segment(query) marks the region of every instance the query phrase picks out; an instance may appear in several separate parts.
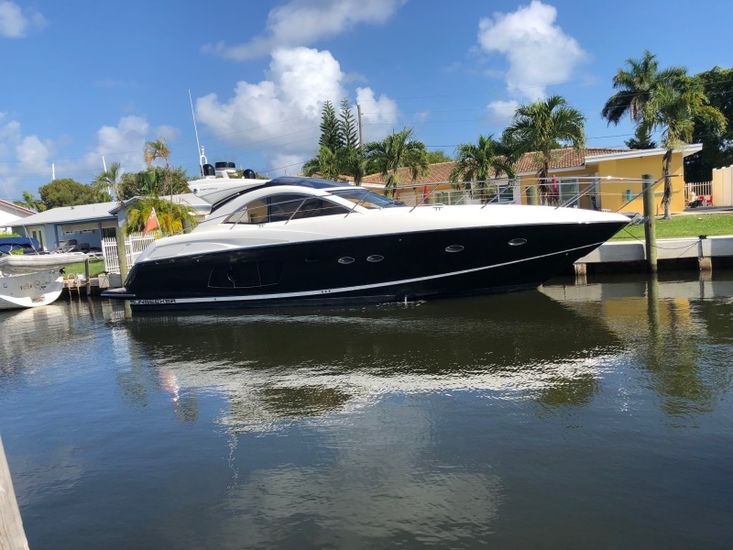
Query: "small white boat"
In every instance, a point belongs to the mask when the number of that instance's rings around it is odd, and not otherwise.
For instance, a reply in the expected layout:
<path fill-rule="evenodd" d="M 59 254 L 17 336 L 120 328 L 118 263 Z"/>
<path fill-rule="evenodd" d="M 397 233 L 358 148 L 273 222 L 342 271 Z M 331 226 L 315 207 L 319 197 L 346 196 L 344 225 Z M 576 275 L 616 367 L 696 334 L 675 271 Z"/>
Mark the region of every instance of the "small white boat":
<path fill-rule="evenodd" d="M 60 295 L 63 288 L 63 277 L 61 272 L 64 266 L 82 261 L 86 256 L 82 253 L 57 253 L 46 254 L 38 253 L 39 243 L 33 239 L 25 238 L 2 238 L 0 242 L 0 310 L 36 307 L 53 303 Z M 10 252 L 22 250 L 21 254 Z"/>

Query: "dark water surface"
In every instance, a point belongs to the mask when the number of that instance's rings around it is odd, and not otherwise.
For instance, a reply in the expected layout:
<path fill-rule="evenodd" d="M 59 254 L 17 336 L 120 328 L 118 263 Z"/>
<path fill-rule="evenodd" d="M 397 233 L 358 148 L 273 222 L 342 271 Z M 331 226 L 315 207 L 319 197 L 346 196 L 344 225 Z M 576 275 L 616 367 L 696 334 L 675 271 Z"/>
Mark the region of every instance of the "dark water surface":
<path fill-rule="evenodd" d="M 733 278 L 717 272 L 711 282 L 674 280 L 652 285 L 645 280 L 614 280 L 582 286 L 551 285 L 537 292 L 396 306 L 271 312 L 145 315 L 125 322 L 120 309 L 104 301 L 63 302 L 41 309 L 0 314 L 0 426 L 31 548 L 384 548 L 388 547 L 609 548 L 730 548 L 733 544 Z"/>

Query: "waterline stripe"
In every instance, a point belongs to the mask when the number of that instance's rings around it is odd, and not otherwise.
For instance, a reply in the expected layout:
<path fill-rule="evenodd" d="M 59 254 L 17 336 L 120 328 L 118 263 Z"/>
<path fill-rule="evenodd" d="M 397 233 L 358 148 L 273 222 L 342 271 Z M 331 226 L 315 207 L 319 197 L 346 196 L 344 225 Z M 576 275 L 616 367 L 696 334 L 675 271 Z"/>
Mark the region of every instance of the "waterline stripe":
<path fill-rule="evenodd" d="M 149 299 L 129 300 L 132 305 L 184 304 L 215 302 L 250 301 L 325 295 L 350 292 L 437 279 L 478 272 L 567 253 L 598 246 L 604 242 L 599 242 L 532 257 L 496 264 L 441 274 L 399 280 L 340 288 L 256 295 L 232 296 L 224 296 L 193 298 Z"/>

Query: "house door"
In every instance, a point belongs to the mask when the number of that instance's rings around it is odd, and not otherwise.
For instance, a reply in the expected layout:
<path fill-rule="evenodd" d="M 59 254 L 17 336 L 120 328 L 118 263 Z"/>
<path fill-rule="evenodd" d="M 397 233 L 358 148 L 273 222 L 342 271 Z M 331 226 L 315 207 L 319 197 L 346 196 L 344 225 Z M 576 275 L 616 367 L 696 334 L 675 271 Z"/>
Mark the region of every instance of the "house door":
<path fill-rule="evenodd" d="M 35 239 L 40 243 L 41 249 L 45 249 L 45 244 L 43 236 L 43 230 L 41 229 L 31 229 L 30 234 L 31 232 L 31 238 Z"/>

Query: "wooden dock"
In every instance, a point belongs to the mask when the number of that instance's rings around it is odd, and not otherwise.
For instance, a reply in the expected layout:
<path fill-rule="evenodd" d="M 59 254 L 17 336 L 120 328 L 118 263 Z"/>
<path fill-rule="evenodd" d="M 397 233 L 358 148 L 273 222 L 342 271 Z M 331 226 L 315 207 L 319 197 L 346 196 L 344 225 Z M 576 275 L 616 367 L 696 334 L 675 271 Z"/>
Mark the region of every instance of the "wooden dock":
<path fill-rule="evenodd" d="M 1 437 L 0 439 L 0 550 L 28 550 L 28 544 L 23 527 L 19 509 L 17 503 L 8 464 L 6 458 Z"/>

